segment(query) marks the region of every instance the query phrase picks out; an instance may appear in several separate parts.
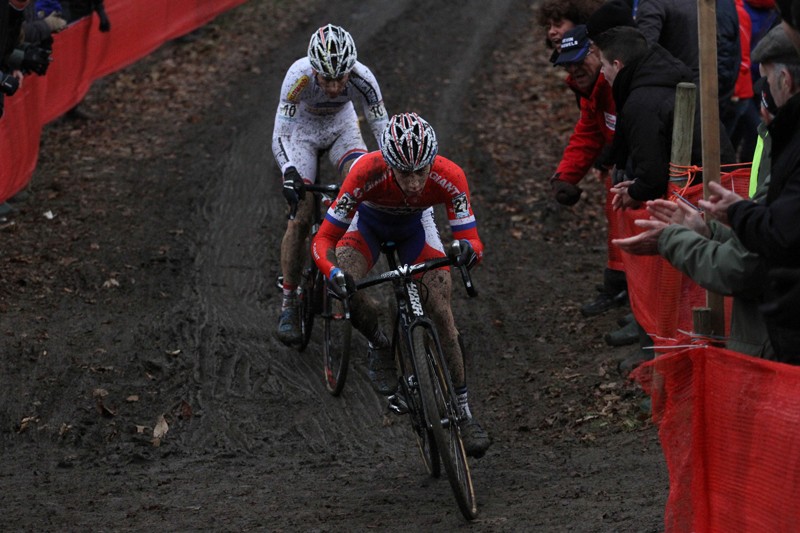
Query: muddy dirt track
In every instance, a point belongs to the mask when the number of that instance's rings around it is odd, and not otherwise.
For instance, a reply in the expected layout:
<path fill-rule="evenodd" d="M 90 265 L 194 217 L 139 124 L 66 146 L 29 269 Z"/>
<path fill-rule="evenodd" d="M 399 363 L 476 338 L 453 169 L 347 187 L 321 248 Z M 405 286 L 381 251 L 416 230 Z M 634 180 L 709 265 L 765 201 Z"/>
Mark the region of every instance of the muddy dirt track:
<path fill-rule="evenodd" d="M 648 532 L 661 530 L 669 483 L 655 428 L 638 406 L 644 395 L 614 371 L 628 348 L 607 348 L 601 337 L 626 310 L 586 321 L 577 310 L 594 292 L 604 260 L 600 185 L 588 183 L 585 198 L 573 209 L 557 209 L 548 199 L 544 182 L 557 161 L 577 112 L 556 71 L 549 67 L 530 3 L 516 0 L 428 2 L 394 0 L 310 2 L 301 7 L 271 0 L 254 0 L 221 17 L 191 39 L 170 43 L 145 60 L 94 85 L 84 105 L 96 118 L 88 123 L 55 122 L 45 129 L 40 163 L 26 199 L 0 229 L 0 518 L 4 531 L 488 531 Z M 330 397 L 322 384 L 319 338 L 302 355 L 284 347 L 272 337 L 280 301 L 274 283 L 286 213 L 269 144 L 281 79 L 292 61 L 304 54 L 310 32 L 327 21 L 342 25 L 353 33 L 361 60 L 377 74 L 390 113 L 414 109 L 432 123 L 440 139 L 440 153 L 461 164 L 470 178 L 486 259 L 474 275 L 481 297 L 471 301 L 457 289 L 453 307 L 469 353 L 468 375 L 472 408 L 495 441 L 485 458 L 471 461 L 480 517 L 469 525 L 461 517 L 446 480 L 426 477 L 406 420 L 389 414 L 366 380 L 361 352 L 341 398 Z"/>

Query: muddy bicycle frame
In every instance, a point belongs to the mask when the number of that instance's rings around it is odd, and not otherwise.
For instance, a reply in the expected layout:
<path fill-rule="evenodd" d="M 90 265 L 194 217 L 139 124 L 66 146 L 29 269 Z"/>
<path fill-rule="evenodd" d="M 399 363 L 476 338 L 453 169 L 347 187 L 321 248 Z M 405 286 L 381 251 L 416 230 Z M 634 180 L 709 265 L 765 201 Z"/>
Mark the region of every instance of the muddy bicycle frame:
<path fill-rule="evenodd" d="M 477 295 L 466 266 L 459 264 L 455 258 L 459 256 L 460 242 L 454 241 L 451 246 L 451 254 L 410 265 L 399 265 L 395 243 L 390 242 L 382 243 L 381 250 L 389 265 L 389 270 L 356 282 L 357 290 L 388 282 L 392 282 L 396 304 L 392 340 L 392 350 L 399 368 L 399 392 L 389 398 L 390 409 L 399 414 L 408 413 L 427 472 L 437 478 L 440 474 L 440 459 L 444 466 L 455 497 L 462 514 L 470 521 L 477 515 L 477 506 L 469 467 L 460 434 L 459 424 L 462 420 L 461 411 L 435 324 L 426 314 L 419 286 L 423 284 L 418 278 L 419 274 L 445 266 L 457 266 L 460 270 L 469 296 Z"/>

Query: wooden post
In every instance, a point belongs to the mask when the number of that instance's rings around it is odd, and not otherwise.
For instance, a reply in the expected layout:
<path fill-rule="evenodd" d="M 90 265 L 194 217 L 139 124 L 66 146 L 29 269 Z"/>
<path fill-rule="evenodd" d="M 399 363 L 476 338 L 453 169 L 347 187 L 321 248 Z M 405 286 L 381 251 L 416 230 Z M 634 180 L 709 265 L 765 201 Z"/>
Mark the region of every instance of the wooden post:
<path fill-rule="evenodd" d="M 702 154 L 704 197 L 708 197 L 708 182 L 713 181 L 720 182 L 720 123 L 718 98 L 716 4 L 716 0 L 698 0 L 698 24 L 700 79 L 700 107 L 702 114 L 701 128 L 702 136 Z M 707 291 L 706 296 L 707 307 L 712 315 L 708 321 L 711 326 L 711 331 L 701 331 L 697 329 L 697 320 L 695 328 L 696 333 L 724 336 L 724 301 L 721 295 Z"/>
<path fill-rule="evenodd" d="M 677 85 L 676 90 L 671 153 L 670 163 L 681 166 L 689 166 L 691 162 L 691 154 L 694 131 L 694 118 L 696 106 L 696 86 L 692 83 L 682 82 Z"/>

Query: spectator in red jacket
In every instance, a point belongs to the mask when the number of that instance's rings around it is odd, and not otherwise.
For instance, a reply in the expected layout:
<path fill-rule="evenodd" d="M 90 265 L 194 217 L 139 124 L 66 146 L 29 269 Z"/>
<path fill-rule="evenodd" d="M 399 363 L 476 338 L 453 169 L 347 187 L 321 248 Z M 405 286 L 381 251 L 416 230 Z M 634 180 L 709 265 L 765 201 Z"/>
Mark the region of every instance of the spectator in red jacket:
<path fill-rule="evenodd" d="M 739 161 L 752 161 L 758 134 L 757 127 L 760 122 L 759 107 L 759 101 L 754 96 L 750 54 L 752 33 L 752 21 L 743 0 L 735 0 L 739 22 L 740 36 L 741 61 L 730 107 L 731 112 L 728 117 L 722 117 L 732 144 L 737 153 Z"/>
<path fill-rule="evenodd" d="M 595 173 L 605 182 L 607 192 L 611 186 L 611 180 L 603 163 L 603 153 L 612 143 L 616 122 L 616 109 L 611 88 L 600 73 L 601 65 L 599 55 L 589 39 L 585 25 L 579 25 L 564 34 L 558 55 L 553 64 L 566 68 L 568 75 L 566 82 L 579 100 L 580 115 L 558 167 L 550 180 L 555 199 L 562 205 L 573 206 L 579 201 L 583 190 L 577 185 L 596 164 Z M 608 247 L 608 261 L 604 273 L 603 289 L 597 298 L 581 307 L 583 316 L 594 316 L 627 302 L 626 282 L 621 256 L 617 248 L 610 245 L 610 240 L 615 237 L 614 217 L 608 217 L 609 228 Z M 607 213 L 611 212 L 610 204 L 611 196 L 607 194 Z"/>

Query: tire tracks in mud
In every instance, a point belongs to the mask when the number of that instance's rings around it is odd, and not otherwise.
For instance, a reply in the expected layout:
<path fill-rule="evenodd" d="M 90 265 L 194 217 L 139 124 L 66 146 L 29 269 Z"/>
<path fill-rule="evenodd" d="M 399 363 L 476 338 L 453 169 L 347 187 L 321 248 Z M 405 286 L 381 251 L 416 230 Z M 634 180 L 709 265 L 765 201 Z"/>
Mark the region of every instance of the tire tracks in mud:
<path fill-rule="evenodd" d="M 275 103 L 285 69 L 305 51 L 306 36 L 325 18 L 346 27 L 355 37 L 362 61 L 376 72 L 390 114 L 411 109 L 433 118 L 444 153 L 457 160 L 451 137 L 463 127 L 462 107 L 476 69 L 492 50 L 490 45 L 513 3 L 509 0 L 493 4 L 489 17 L 482 1 L 463 1 L 451 12 L 452 24 L 441 25 L 443 4 L 420 10 L 412 2 L 338 3 L 333 5 L 270 58 L 257 97 L 243 102 L 248 110 L 225 157 L 205 190 L 199 216 L 206 233 L 198 238 L 195 264 L 196 276 L 193 309 L 198 316 L 192 336 L 197 343 L 192 396 L 203 421 L 192 432 L 200 449 L 258 454 L 262 447 L 278 448 L 302 457 L 302 448 L 313 454 L 335 451 L 348 462 L 373 454 L 377 445 L 384 455 L 405 455 L 418 462 L 406 419 L 387 418 L 384 400 L 373 393 L 362 368 L 366 353 L 354 354 L 351 374 L 342 397 L 332 399 L 323 386 L 319 333 L 302 355 L 282 346 L 273 335 L 281 298 L 273 285 L 279 266 L 280 241 L 285 225 L 285 200 L 276 192 L 277 174 L 270 148 Z M 421 50 L 438 49 L 436 64 L 417 58 Z M 371 134 L 364 132 L 368 146 L 375 146 Z M 428 40 L 424 48 L 410 41 Z"/>

